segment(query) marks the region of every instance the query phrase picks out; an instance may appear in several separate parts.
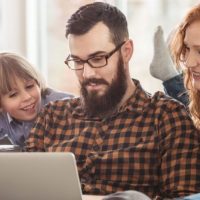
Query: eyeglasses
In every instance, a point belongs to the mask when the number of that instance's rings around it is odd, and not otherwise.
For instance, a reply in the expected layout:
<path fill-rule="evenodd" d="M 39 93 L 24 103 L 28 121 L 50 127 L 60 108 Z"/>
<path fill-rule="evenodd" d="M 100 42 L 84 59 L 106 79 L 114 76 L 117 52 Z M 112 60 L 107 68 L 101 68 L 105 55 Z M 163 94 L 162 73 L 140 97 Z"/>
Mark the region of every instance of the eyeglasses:
<path fill-rule="evenodd" d="M 104 55 L 98 55 L 91 57 L 86 60 L 84 60 L 76 58 L 70 58 L 70 54 L 64 62 L 70 69 L 75 70 L 82 70 L 84 68 L 84 64 L 87 63 L 90 67 L 95 68 L 100 68 L 106 66 L 108 62 L 108 59 L 116 52 L 120 49 L 125 42 L 124 40 L 122 43 L 117 46 L 110 52 Z"/>

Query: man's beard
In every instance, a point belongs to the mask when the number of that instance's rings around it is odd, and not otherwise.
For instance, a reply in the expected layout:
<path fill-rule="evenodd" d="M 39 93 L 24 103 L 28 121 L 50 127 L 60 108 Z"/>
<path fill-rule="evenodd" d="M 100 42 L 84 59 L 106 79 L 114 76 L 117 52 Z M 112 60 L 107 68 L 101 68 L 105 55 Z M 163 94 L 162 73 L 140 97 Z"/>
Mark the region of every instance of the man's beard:
<path fill-rule="evenodd" d="M 106 116 L 116 111 L 118 103 L 121 101 L 126 91 L 127 87 L 126 77 L 123 60 L 120 54 L 118 63 L 116 76 L 112 81 L 110 85 L 109 84 L 106 80 L 102 79 L 97 79 L 93 78 L 85 80 L 83 82 L 81 85 L 81 94 L 83 101 L 83 106 L 85 111 L 88 116 L 92 117 L 93 116 L 95 117 L 100 116 L 98 117 Z M 89 83 L 104 84 L 109 86 L 105 92 L 105 94 L 101 96 L 99 96 L 97 91 L 96 93 L 96 91 L 88 93 L 87 89 L 86 88 L 87 84 L 91 84 Z"/>

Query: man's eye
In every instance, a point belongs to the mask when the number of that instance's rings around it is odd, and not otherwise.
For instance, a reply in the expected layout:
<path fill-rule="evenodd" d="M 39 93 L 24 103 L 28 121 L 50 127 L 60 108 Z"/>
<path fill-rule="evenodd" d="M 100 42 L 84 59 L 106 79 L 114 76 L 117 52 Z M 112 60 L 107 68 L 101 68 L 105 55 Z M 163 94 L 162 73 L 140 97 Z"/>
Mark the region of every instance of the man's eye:
<path fill-rule="evenodd" d="M 96 63 L 104 61 L 105 57 L 106 56 L 97 56 L 90 59 L 90 61 L 94 63 L 96 62 Z"/>
<path fill-rule="evenodd" d="M 82 61 L 80 60 L 74 60 L 72 61 L 76 64 L 74 65 L 82 65 Z"/>

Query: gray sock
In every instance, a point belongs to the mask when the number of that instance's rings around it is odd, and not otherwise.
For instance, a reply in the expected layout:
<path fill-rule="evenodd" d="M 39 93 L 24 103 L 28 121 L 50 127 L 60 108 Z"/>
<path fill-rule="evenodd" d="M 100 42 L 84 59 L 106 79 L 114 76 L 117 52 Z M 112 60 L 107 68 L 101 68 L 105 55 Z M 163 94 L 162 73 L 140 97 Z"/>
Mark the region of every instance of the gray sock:
<path fill-rule="evenodd" d="M 179 74 L 179 73 L 174 66 L 173 62 L 169 53 L 169 51 L 166 44 L 164 40 L 162 27 L 160 26 L 158 26 L 156 31 L 154 35 L 154 54 L 153 59 L 150 65 L 150 72 L 152 76 L 163 81 L 165 81 Z"/>

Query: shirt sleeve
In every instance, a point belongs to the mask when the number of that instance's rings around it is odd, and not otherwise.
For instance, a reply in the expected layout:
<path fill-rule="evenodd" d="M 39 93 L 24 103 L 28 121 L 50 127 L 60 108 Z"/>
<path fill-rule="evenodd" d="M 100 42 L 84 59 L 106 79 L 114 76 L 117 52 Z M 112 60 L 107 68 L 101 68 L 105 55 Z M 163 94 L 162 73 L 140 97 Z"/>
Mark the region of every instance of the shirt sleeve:
<path fill-rule="evenodd" d="M 159 141 L 161 161 L 160 166 L 160 180 L 161 196 L 176 197 L 185 196 L 194 193 L 198 193 L 200 190 L 200 135 L 198 130 L 196 130 L 186 110 L 181 106 L 172 107 L 170 110 L 166 110 L 166 112 L 163 116 L 163 120 L 160 120 Z"/>
<path fill-rule="evenodd" d="M 33 126 L 33 127 L 30 132 L 29 136 L 26 141 L 25 144 L 25 151 L 34 152 L 32 151 L 37 152 L 37 151 L 40 152 L 45 151 L 44 138 L 45 131 L 46 132 L 48 132 L 48 126 L 46 126 L 50 123 L 49 119 L 48 115 L 49 116 L 45 109 L 42 109 L 42 110 L 39 114 Z"/>

